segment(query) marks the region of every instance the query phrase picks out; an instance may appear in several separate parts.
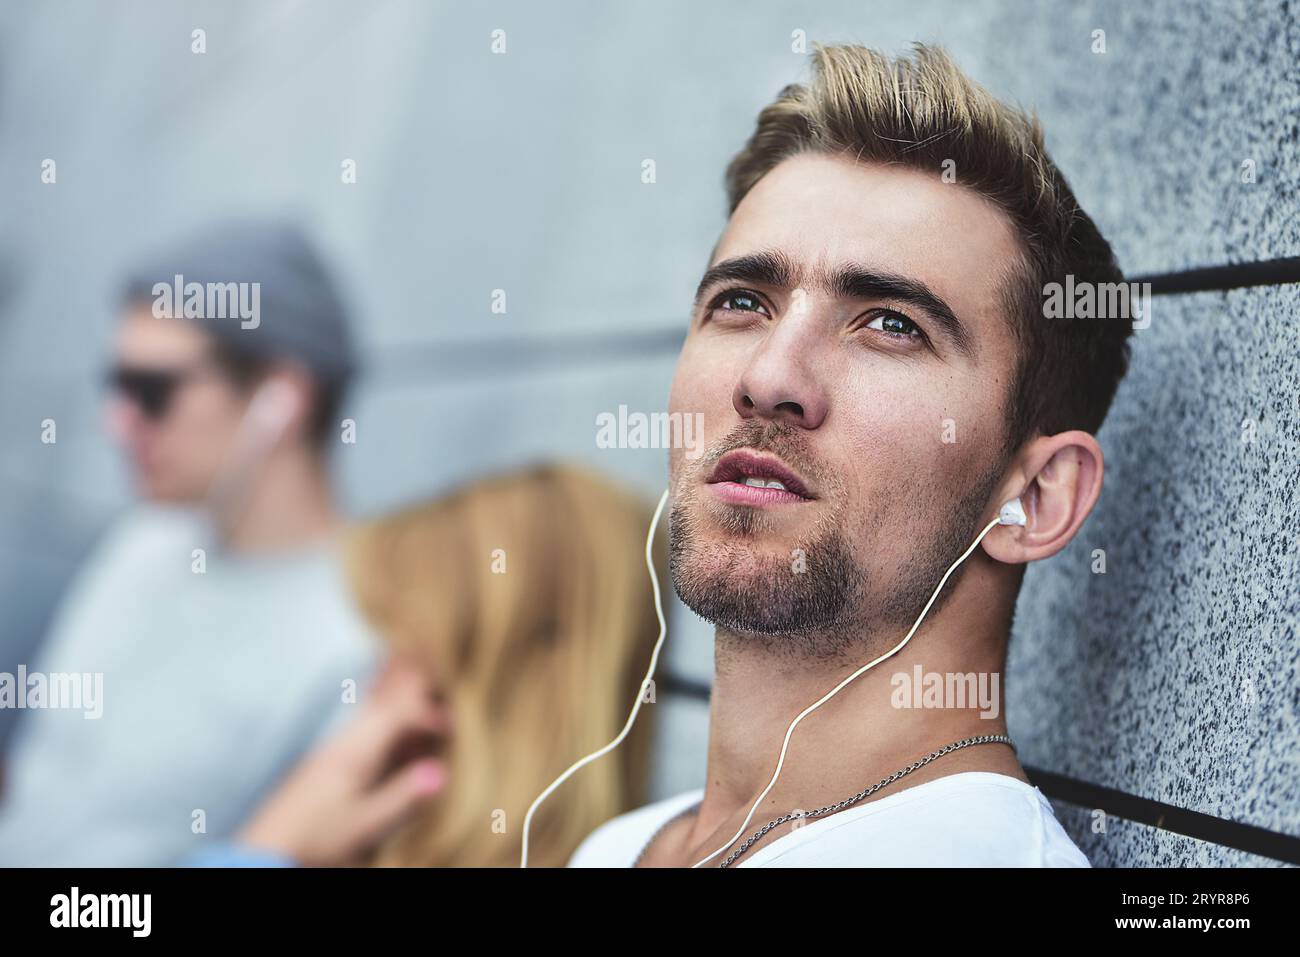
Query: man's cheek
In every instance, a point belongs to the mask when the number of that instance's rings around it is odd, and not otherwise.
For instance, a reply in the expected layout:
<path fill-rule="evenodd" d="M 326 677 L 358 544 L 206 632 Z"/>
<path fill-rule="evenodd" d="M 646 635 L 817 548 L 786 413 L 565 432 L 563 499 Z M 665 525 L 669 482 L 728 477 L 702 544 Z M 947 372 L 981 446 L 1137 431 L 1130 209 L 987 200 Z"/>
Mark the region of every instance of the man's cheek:
<path fill-rule="evenodd" d="M 682 467 L 682 457 L 681 450 L 674 448 L 669 448 L 669 474 L 670 484 L 675 488 L 681 480 L 682 476 L 681 465 Z"/>
<path fill-rule="evenodd" d="M 875 502 L 896 498 L 917 496 L 936 483 L 947 484 L 963 474 L 977 438 L 973 435 L 961 443 L 945 444 L 943 440 L 941 418 L 937 410 L 907 417 L 871 416 L 860 419 L 852 441 L 847 475 L 855 477 L 852 494 L 858 501 Z"/>
<path fill-rule="evenodd" d="M 701 458 L 706 447 L 705 442 L 705 416 L 703 412 L 684 412 L 679 421 L 680 425 L 681 447 L 684 457 L 690 461 L 694 462 Z"/>
<path fill-rule="evenodd" d="M 670 461 L 674 469 L 681 467 L 680 459 L 685 459 L 687 463 L 698 463 L 710 446 L 720 440 L 725 433 L 722 420 L 724 416 L 717 403 L 718 397 L 701 395 L 697 390 L 687 388 L 680 375 L 673 386 L 669 396 L 672 436 L 672 454 Z M 728 395 L 726 408 L 730 408 Z"/>

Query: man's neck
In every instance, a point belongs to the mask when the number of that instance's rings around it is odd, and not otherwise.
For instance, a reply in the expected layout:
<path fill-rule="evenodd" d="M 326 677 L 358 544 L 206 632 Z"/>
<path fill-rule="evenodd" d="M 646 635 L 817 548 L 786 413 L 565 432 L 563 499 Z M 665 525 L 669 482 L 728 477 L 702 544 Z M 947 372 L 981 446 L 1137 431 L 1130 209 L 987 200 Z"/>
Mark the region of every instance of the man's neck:
<path fill-rule="evenodd" d="M 222 542 L 231 551 L 244 553 L 288 551 L 324 542 L 337 531 L 338 519 L 326 470 L 321 462 L 307 450 L 282 450 L 269 458 L 221 514 L 214 516 Z"/>
<path fill-rule="evenodd" d="M 1007 589 L 998 587 L 996 568 L 972 566 L 949 602 L 927 619 L 906 647 L 866 672 L 799 723 L 792 736 L 778 782 L 756 812 L 750 830 L 799 808 L 809 809 L 837 803 L 948 744 L 973 736 L 1006 733 L 1002 680 L 1011 613 Z M 860 660 L 845 662 L 815 662 L 773 653 L 772 641 L 755 642 L 720 630 L 717 639 L 705 796 L 690 833 L 702 840 L 725 825 L 735 829 L 771 779 L 790 722 L 862 665 L 895 647 L 907 632 L 907 626 L 885 630 L 863 641 Z M 959 771 L 985 770 L 1026 779 L 1012 750 L 1001 743 L 970 747 L 944 756 L 884 790 L 880 796 Z M 973 675 L 978 694 L 962 702 L 945 692 L 935 699 L 934 688 L 955 688 L 948 676 Z M 917 690 L 917 668 L 923 677 L 938 675 Z"/>

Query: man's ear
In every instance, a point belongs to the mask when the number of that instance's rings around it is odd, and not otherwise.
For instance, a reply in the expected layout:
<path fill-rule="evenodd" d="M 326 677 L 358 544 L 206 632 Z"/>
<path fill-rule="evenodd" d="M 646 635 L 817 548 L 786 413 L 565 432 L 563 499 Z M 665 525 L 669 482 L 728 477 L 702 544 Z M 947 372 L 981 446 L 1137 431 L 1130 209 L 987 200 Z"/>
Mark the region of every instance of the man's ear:
<path fill-rule="evenodd" d="M 1104 471 L 1103 455 L 1094 435 L 1076 430 L 1033 439 L 1023 447 L 1015 470 L 1016 481 L 1005 493 L 1004 501 L 1020 496 L 1027 518 L 1026 526 L 997 526 L 983 539 L 982 546 L 988 555 L 998 561 L 1011 564 L 1025 563 L 1050 557 L 1064 548 L 1073 538 L 1093 508 L 1101 490 Z"/>
<path fill-rule="evenodd" d="M 288 434 L 297 435 L 304 431 L 307 412 L 313 399 L 314 387 L 309 375 L 298 364 L 280 363 L 266 374 L 256 387 L 250 400 L 245 421 L 252 443 L 270 448 Z"/>

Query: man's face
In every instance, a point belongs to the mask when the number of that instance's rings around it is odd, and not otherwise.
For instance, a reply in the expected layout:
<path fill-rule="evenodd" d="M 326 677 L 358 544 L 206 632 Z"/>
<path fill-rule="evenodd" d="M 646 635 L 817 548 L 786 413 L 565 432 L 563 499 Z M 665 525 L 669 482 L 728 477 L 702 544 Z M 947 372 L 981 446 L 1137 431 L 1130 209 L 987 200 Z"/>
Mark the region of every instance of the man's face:
<path fill-rule="evenodd" d="M 675 448 L 670 452 L 672 573 L 679 595 L 700 615 L 729 630 L 771 641 L 798 655 L 838 655 L 881 627 L 909 626 L 946 570 L 978 532 L 1003 469 L 1004 411 L 1017 348 L 1001 296 L 1020 251 L 1007 216 L 972 191 L 925 173 L 806 153 L 784 161 L 758 182 L 732 215 L 704 278 L 671 389 L 670 412 L 703 413 L 705 455 L 692 460 Z"/>
<path fill-rule="evenodd" d="M 153 317 L 147 307 L 129 311 L 120 325 L 116 341 L 113 377 L 118 384 L 109 399 L 108 414 L 110 431 L 126 450 L 139 492 L 150 500 L 195 504 L 204 498 L 233 446 L 248 400 L 212 362 L 210 339 L 188 322 Z"/>

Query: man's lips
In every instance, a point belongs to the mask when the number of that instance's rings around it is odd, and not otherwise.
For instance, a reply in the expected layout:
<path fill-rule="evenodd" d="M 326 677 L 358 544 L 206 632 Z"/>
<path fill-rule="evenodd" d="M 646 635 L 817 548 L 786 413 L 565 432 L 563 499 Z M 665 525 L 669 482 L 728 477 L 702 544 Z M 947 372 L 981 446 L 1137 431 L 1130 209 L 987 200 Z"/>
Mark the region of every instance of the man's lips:
<path fill-rule="evenodd" d="M 815 498 L 803 480 L 776 456 L 743 449 L 730 452 L 722 457 L 707 481 L 714 493 L 723 500 L 733 504 L 761 505 L 804 502 Z"/>

